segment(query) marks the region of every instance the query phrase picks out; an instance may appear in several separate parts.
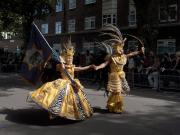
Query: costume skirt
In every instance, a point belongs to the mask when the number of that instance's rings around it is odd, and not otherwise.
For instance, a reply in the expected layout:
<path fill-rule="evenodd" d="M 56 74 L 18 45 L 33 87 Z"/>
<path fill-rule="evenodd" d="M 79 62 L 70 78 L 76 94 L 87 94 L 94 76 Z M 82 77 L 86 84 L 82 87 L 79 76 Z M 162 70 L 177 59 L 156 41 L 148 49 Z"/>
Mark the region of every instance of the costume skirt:
<path fill-rule="evenodd" d="M 82 85 L 80 84 L 79 80 L 75 79 L 76 82 L 80 87 L 77 89 L 74 88 L 69 80 L 61 79 L 57 79 L 57 80 L 50 82 L 48 82 L 43 85 L 38 89 L 30 93 L 29 95 L 32 100 L 39 105 L 50 112 L 51 115 L 55 116 L 59 116 L 67 119 L 76 120 L 84 120 L 84 119 L 89 117 L 92 116 L 93 112 L 93 111 L 89 102 L 87 99 L 85 94 L 82 89 L 83 89 Z"/>
<path fill-rule="evenodd" d="M 120 113 L 122 113 L 123 109 L 123 98 L 121 94 L 122 93 L 117 92 L 113 93 L 115 92 L 111 92 L 107 102 L 107 108 L 109 112 Z"/>

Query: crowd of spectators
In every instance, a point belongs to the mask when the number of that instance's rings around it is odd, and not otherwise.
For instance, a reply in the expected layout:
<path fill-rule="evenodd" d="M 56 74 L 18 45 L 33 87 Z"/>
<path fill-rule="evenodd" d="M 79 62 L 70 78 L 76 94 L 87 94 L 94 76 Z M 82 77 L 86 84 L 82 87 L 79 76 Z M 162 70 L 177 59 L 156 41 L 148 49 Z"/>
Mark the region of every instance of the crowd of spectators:
<path fill-rule="evenodd" d="M 161 55 L 156 55 L 151 51 L 149 52 L 148 53 L 144 55 L 140 55 L 133 57 L 129 59 L 128 60 L 124 70 L 126 71 L 129 84 L 133 83 L 133 85 L 140 84 L 144 84 L 149 87 L 158 91 L 161 83 L 163 87 L 168 88 L 172 82 L 178 88 L 180 89 L 179 83 L 180 79 L 180 51 L 175 54 L 171 54 L 165 53 Z M 80 54 L 80 53 L 76 55 L 74 61 L 76 65 L 86 65 L 93 64 L 97 65 L 103 62 L 107 54 L 103 51 L 90 54 L 89 51 L 85 51 L 87 52 L 83 54 Z M 79 74 L 80 79 L 81 78 L 92 79 L 93 82 L 99 82 L 100 88 L 106 84 L 107 83 L 108 73 L 108 67 L 105 67 L 107 68 L 97 71 L 92 71 L 94 72 L 89 71 L 85 73 Z"/>
<path fill-rule="evenodd" d="M 22 54 L 20 53 L 16 53 L 5 51 L 2 49 L 0 49 L 0 72 L 18 72 L 20 69 L 20 67 L 22 59 Z"/>
<path fill-rule="evenodd" d="M 180 51 L 175 54 L 171 54 L 165 53 L 162 55 L 156 55 L 151 51 L 144 55 L 140 55 L 133 57 L 129 59 L 128 60 L 124 70 L 127 74 L 127 78 L 130 85 L 133 83 L 133 85 L 140 84 L 138 85 L 144 84 L 148 85 L 148 86 L 153 88 L 151 89 L 159 90 L 160 84 L 161 82 L 163 87 L 169 87 L 172 82 L 179 88 L 180 74 Z M 18 72 L 20 69 L 21 64 L 23 57 L 24 56 L 20 53 L 14 53 L 6 51 L 2 49 L 0 49 L 0 71 L 3 72 Z M 92 64 L 98 65 L 104 61 L 107 54 L 105 51 L 100 51 L 95 53 L 91 53 L 88 49 L 85 53 L 76 53 L 74 57 L 74 64 L 77 66 L 84 66 Z M 105 68 L 97 71 L 92 71 L 92 70 L 81 72 L 75 75 L 79 78 L 87 79 L 88 80 L 92 80 L 93 83 L 98 83 L 99 85 L 99 89 L 102 87 L 106 87 L 106 85 L 108 78 L 108 67 Z M 52 58 L 48 63 L 44 70 L 44 73 L 43 78 L 44 82 L 49 81 L 55 79 L 60 76 L 55 75 L 57 74 L 57 73 L 55 68 L 57 63 L 57 61 L 56 61 Z"/>
<path fill-rule="evenodd" d="M 154 53 L 152 51 L 147 54 L 143 56 L 139 56 L 132 58 L 134 60 L 128 60 L 127 67 L 127 72 L 129 72 L 133 70 L 134 74 L 134 77 L 132 78 L 136 78 L 134 83 L 139 83 L 139 84 L 147 80 L 148 85 L 154 89 L 158 91 L 161 84 L 162 82 L 162 87 L 165 87 L 163 88 L 170 86 L 171 81 L 172 82 L 175 83 L 176 86 L 180 88 L 179 86 L 180 76 L 180 52 L 178 52 L 175 54 L 171 54 L 165 53 L 161 55 L 154 55 Z"/>

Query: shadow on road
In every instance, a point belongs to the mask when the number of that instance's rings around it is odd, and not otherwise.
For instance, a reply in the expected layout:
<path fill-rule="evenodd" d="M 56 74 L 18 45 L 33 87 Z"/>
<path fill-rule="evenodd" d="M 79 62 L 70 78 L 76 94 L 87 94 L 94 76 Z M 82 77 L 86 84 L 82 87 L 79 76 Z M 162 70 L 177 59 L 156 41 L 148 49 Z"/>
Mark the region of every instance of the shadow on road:
<path fill-rule="evenodd" d="M 132 89 L 130 94 L 136 96 L 147 98 L 160 99 L 168 101 L 180 102 L 180 93 L 178 92 L 168 92 L 164 91 L 158 92 L 154 91 L 151 89 L 143 89 L 137 88 L 139 89 L 135 88 L 137 89 Z"/>
<path fill-rule="evenodd" d="M 109 113 L 107 109 L 103 109 L 100 107 L 93 107 L 93 109 L 94 113 L 98 113 L 103 114 Z"/>
<path fill-rule="evenodd" d="M 57 117 L 57 118 L 51 120 L 49 117 L 48 112 L 46 110 L 40 109 L 28 108 L 30 109 L 19 109 L 15 110 L 11 109 L 4 109 L 0 110 L 0 114 L 4 114 L 6 115 L 5 119 L 9 121 L 21 124 L 29 125 L 44 126 L 49 126 L 62 125 L 66 125 L 73 124 L 81 122 L 82 121 L 77 121 L 69 120 Z"/>
<path fill-rule="evenodd" d="M 5 97 L 12 96 L 14 94 L 2 93 L 1 91 L 0 96 L 1 97 Z"/>

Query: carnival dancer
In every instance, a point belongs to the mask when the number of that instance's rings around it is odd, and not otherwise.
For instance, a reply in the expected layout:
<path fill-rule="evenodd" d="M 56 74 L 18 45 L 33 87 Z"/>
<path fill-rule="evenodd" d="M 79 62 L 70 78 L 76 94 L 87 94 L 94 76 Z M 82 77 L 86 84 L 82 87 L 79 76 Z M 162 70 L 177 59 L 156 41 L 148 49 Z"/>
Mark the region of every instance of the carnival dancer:
<path fill-rule="evenodd" d="M 128 58 L 139 54 L 142 53 L 144 53 L 144 47 L 141 47 L 141 50 L 139 51 L 132 52 L 128 54 L 124 54 L 124 53 L 123 49 L 126 38 L 124 40 L 121 33 L 118 28 L 112 25 L 108 25 L 103 28 L 102 28 L 100 36 L 103 40 L 99 43 L 104 46 L 110 55 L 107 56 L 104 63 L 100 64 L 99 66 L 95 66 L 95 70 L 98 70 L 107 66 L 108 64 L 110 68 L 110 72 L 108 75 L 108 79 L 107 90 L 110 94 L 108 98 L 107 105 L 108 106 L 106 106 L 109 112 L 120 113 L 122 113 L 123 109 L 123 98 L 122 93 L 128 92 L 131 90 L 130 89 L 127 82 L 125 77 L 125 73 L 123 70 L 124 65 L 125 65 Z M 106 38 L 109 37 L 109 39 Z"/>
<path fill-rule="evenodd" d="M 29 95 L 32 100 L 39 105 L 48 111 L 50 115 L 50 118 L 53 118 L 57 116 L 72 120 L 83 120 L 87 118 L 92 116 L 93 112 L 93 111 L 89 102 L 87 99 L 85 94 L 83 90 L 83 87 L 79 81 L 79 80 L 74 78 L 74 71 L 80 71 L 89 69 L 93 67 L 92 65 L 83 67 L 75 67 L 72 62 L 73 62 L 74 49 L 71 45 L 71 42 L 68 42 L 68 44 L 66 44 L 65 48 L 60 57 L 62 62 L 63 60 L 64 62 L 59 64 L 58 63 L 56 67 L 59 72 L 60 70 L 61 76 L 62 78 L 49 82 L 46 83 L 36 90 L 30 93 Z M 65 68 L 67 72 L 73 80 L 73 81 L 68 78 L 67 73 L 66 75 L 63 69 Z"/>

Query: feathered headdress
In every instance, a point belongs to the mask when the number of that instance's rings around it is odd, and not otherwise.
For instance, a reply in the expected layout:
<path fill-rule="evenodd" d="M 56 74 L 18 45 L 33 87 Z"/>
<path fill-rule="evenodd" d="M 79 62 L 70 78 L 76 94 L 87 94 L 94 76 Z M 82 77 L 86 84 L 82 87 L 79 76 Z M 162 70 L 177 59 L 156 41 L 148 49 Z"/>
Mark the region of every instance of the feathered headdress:
<path fill-rule="evenodd" d="M 143 42 L 137 37 L 133 35 L 128 34 L 122 35 L 122 34 L 119 29 L 115 26 L 111 24 L 108 24 L 104 26 L 100 31 L 99 38 L 100 36 L 101 41 L 96 43 L 100 45 L 98 46 L 104 46 L 106 49 L 107 53 L 111 54 L 113 53 L 112 49 L 113 45 L 117 45 L 121 47 L 122 49 L 124 46 L 125 42 L 127 39 L 128 38 L 123 38 L 123 36 L 128 36 L 137 40 L 140 42 L 141 46 L 144 46 Z"/>
<path fill-rule="evenodd" d="M 112 54 L 113 50 L 112 52 L 112 47 L 113 45 L 117 45 L 123 48 L 124 46 L 124 41 L 125 43 L 126 39 L 127 38 L 123 39 L 122 34 L 119 29 L 115 26 L 111 24 L 107 24 L 107 25 L 103 27 L 100 31 L 100 35 L 99 36 L 101 39 L 100 43 L 99 41 L 98 44 L 103 45 L 106 49 L 106 51 L 110 54 Z"/>
<path fill-rule="evenodd" d="M 63 56 L 73 56 L 75 52 L 73 45 L 72 47 L 71 37 L 66 44 L 65 42 L 63 45 L 64 49 L 61 54 Z"/>

